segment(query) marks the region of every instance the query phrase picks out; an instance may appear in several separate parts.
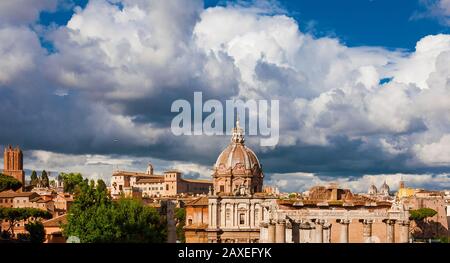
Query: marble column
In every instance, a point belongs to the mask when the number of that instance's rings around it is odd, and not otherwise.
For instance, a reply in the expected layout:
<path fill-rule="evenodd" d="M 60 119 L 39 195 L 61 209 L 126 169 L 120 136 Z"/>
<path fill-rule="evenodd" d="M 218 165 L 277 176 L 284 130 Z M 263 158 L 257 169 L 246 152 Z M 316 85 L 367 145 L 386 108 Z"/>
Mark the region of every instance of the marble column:
<path fill-rule="evenodd" d="M 208 205 L 208 217 L 209 227 L 212 227 L 212 205 L 210 202 Z"/>
<path fill-rule="evenodd" d="M 249 226 L 251 227 L 255 226 L 254 217 L 254 204 L 251 203 L 249 204 L 250 208 L 249 206 L 250 215 Z"/>
<path fill-rule="evenodd" d="M 339 221 L 341 229 L 340 238 L 340 243 L 348 243 L 349 241 L 349 228 L 350 220 L 346 219 L 343 219 L 339 220 Z"/>
<path fill-rule="evenodd" d="M 233 203 L 231 205 L 231 213 L 230 217 L 231 225 L 232 227 L 236 227 L 235 216 L 236 212 L 237 213 L 236 209 L 236 205 L 237 204 Z"/>
<path fill-rule="evenodd" d="M 268 243 L 268 225 L 270 224 L 265 223 L 261 223 L 260 226 L 260 237 L 259 242 L 262 243 Z"/>
<path fill-rule="evenodd" d="M 364 220 L 360 220 L 363 224 L 363 242 L 366 243 L 372 243 L 372 230 L 373 220 L 371 219 L 362 219 Z"/>
<path fill-rule="evenodd" d="M 299 243 L 300 241 L 300 222 L 296 221 L 293 221 L 292 224 L 292 242 L 295 243 Z"/>
<path fill-rule="evenodd" d="M 211 228 L 215 228 L 216 226 L 216 205 L 215 203 L 211 203 Z"/>
<path fill-rule="evenodd" d="M 324 226 L 323 235 L 323 243 L 331 243 L 331 226 L 333 226 L 329 223 L 325 222 Z"/>
<path fill-rule="evenodd" d="M 395 243 L 395 220 L 389 219 L 383 221 L 386 223 L 386 243 Z"/>
<path fill-rule="evenodd" d="M 323 230 L 324 220 L 317 219 L 315 222 L 315 243 L 323 243 Z"/>
<path fill-rule="evenodd" d="M 226 226 L 226 217 L 225 212 L 226 214 L 226 203 L 224 203 L 219 207 L 220 215 L 220 227 L 222 228 Z"/>
<path fill-rule="evenodd" d="M 276 235 L 275 242 L 278 243 L 286 243 L 286 224 L 285 220 L 281 220 L 276 223 Z"/>
<path fill-rule="evenodd" d="M 410 240 L 409 234 L 409 230 L 410 222 L 405 220 L 406 221 L 401 221 L 399 222 L 401 235 L 400 238 L 400 243 L 409 243 L 409 238 Z"/>
<path fill-rule="evenodd" d="M 293 225 L 290 221 L 286 220 L 285 242 L 288 243 L 293 243 Z"/>
<path fill-rule="evenodd" d="M 274 222 L 270 222 L 268 225 L 268 237 L 267 242 L 270 243 L 275 243 L 275 235 L 276 233 L 275 228 L 275 224 Z"/>

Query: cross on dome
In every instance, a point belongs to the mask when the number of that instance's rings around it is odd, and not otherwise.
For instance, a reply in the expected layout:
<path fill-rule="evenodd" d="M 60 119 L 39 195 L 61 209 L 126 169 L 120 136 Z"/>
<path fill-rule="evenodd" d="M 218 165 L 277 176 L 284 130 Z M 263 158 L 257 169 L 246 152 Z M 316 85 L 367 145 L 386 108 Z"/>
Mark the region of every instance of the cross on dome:
<path fill-rule="evenodd" d="M 242 128 L 240 127 L 239 118 L 238 116 L 237 119 L 235 128 L 233 128 L 232 132 L 232 136 L 231 141 L 234 143 L 244 144 L 245 141 L 244 136 L 244 132 Z"/>

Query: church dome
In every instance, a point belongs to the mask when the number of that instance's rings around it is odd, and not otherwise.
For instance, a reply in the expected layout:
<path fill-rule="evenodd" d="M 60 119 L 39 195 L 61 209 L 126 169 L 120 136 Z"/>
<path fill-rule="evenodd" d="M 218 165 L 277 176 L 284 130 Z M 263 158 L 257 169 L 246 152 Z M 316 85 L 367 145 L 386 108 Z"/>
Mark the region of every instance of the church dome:
<path fill-rule="evenodd" d="M 243 131 L 239 125 L 239 121 L 237 121 L 236 126 L 233 130 L 230 144 L 222 151 L 214 165 L 214 176 L 215 193 L 219 193 L 219 192 L 231 194 L 236 193 L 240 189 L 244 187 L 247 193 L 262 192 L 262 182 L 263 174 L 261 165 L 255 153 L 243 143 L 245 142 Z"/>
<path fill-rule="evenodd" d="M 380 193 L 384 195 L 389 195 L 390 191 L 390 189 L 386 182 L 386 180 L 381 187 L 380 189 Z"/>
<path fill-rule="evenodd" d="M 377 194 L 378 191 L 375 185 L 374 184 L 370 184 L 372 185 L 369 187 L 368 193 L 369 195 L 373 195 Z"/>
<path fill-rule="evenodd" d="M 261 168 L 259 161 L 255 153 L 251 149 L 247 147 L 243 144 L 238 143 L 236 144 L 231 144 L 226 147 L 219 156 L 215 164 L 216 169 L 232 169 L 239 168 L 236 166 L 242 165 L 242 168 L 246 169 Z"/>

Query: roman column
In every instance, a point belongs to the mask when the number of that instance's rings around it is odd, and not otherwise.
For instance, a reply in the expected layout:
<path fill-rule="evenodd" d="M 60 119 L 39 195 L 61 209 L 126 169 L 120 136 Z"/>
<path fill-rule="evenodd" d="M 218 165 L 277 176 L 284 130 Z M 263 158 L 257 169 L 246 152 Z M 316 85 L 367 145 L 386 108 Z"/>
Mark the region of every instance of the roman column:
<path fill-rule="evenodd" d="M 359 221 L 363 223 L 363 242 L 366 243 L 372 243 L 372 228 L 373 220 L 371 219 L 362 219 Z"/>
<path fill-rule="evenodd" d="M 400 243 L 409 243 L 409 228 L 410 222 L 405 220 L 406 221 L 401 221 L 399 222 L 401 231 L 401 234 Z"/>
<path fill-rule="evenodd" d="M 292 222 L 292 242 L 295 243 L 299 243 L 300 241 L 300 228 L 299 226 L 300 224 L 301 223 L 296 220 Z"/>
<path fill-rule="evenodd" d="M 394 243 L 395 241 L 395 220 L 389 219 L 384 220 L 384 221 L 386 225 L 386 243 Z"/>
<path fill-rule="evenodd" d="M 275 223 L 272 221 L 270 221 L 268 227 L 268 243 L 275 243 L 275 232 L 276 234 L 275 227 Z"/>
<path fill-rule="evenodd" d="M 221 202 L 220 208 L 219 212 L 220 210 L 220 227 L 222 228 L 226 226 L 225 214 L 226 212 L 226 205 L 228 204 Z"/>
<path fill-rule="evenodd" d="M 209 227 L 212 227 L 212 205 L 210 202 L 208 205 L 208 215 Z"/>
<path fill-rule="evenodd" d="M 323 227 L 324 231 L 323 229 L 323 243 L 331 243 L 331 229 L 332 225 L 330 223 L 326 222 L 325 223 Z"/>
<path fill-rule="evenodd" d="M 315 243 L 323 243 L 323 230 L 324 220 L 318 219 L 316 219 L 315 224 Z"/>
<path fill-rule="evenodd" d="M 249 206 L 250 215 L 249 226 L 250 227 L 256 226 L 254 220 L 254 204 L 250 203 Z"/>
<path fill-rule="evenodd" d="M 350 220 L 346 219 L 343 219 L 339 220 L 339 221 L 341 229 L 340 238 L 340 243 L 348 243 L 349 241 L 349 228 Z"/>
<path fill-rule="evenodd" d="M 260 223 L 260 237 L 259 242 L 262 243 L 268 243 L 268 225 L 270 224 L 264 223 Z"/>
<path fill-rule="evenodd" d="M 293 224 L 288 220 L 286 220 L 286 225 L 285 238 L 285 242 L 288 243 L 293 243 Z"/>
<path fill-rule="evenodd" d="M 285 220 L 279 220 L 276 224 L 276 233 L 275 242 L 278 243 L 286 243 L 286 224 Z"/>

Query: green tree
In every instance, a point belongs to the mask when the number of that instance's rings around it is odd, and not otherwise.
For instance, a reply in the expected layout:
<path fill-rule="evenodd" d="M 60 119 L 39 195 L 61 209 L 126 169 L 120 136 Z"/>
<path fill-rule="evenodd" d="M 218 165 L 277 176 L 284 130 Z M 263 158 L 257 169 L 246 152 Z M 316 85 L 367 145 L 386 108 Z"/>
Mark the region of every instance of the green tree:
<path fill-rule="evenodd" d="M 421 221 L 423 221 L 425 218 L 432 217 L 438 213 L 434 210 L 430 208 L 419 208 L 421 209 L 414 210 L 410 210 L 410 220 Z"/>
<path fill-rule="evenodd" d="M 15 191 L 21 188 L 22 187 L 22 183 L 16 179 L 14 177 L 2 174 L 0 174 L 0 192 L 2 191 L 9 190 L 13 190 Z"/>
<path fill-rule="evenodd" d="M 107 191 L 107 186 L 105 182 L 101 179 L 98 179 L 97 182 L 97 190 L 101 192 L 106 191 Z"/>
<path fill-rule="evenodd" d="M 25 230 L 29 232 L 29 239 L 31 243 L 43 243 L 45 240 L 45 234 L 46 234 L 44 226 L 41 222 L 37 221 L 36 222 L 32 222 L 25 225 Z"/>
<path fill-rule="evenodd" d="M 37 186 L 37 185 L 39 181 L 39 179 L 37 175 L 36 171 L 33 170 L 31 174 L 31 178 L 30 178 L 31 180 L 30 185 L 34 187 Z"/>
<path fill-rule="evenodd" d="M 96 188 L 91 182 L 85 180 L 80 185 L 79 190 L 69 211 L 67 220 L 67 224 L 63 225 L 63 233 L 66 237 L 71 236 L 77 236 L 83 243 L 91 243 L 98 242 L 102 243 L 119 242 L 164 242 L 166 239 L 166 224 L 162 222 L 156 209 L 144 206 L 140 201 L 131 199 L 122 199 L 116 202 L 111 200 L 106 190 L 98 183 Z"/>
<path fill-rule="evenodd" d="M 53 216 L 48 211 L 40 210 L 42 209 L 32 208 L 0 208 L 0 220 L 8 220 L 9 225 L 7 231 L 11 233 L 11 236 L 14 236 L 14 228 L 17 223 L 23 220 L 27 220 L 32 217 L 36 219 L 41 218 L 45 219 L 49 219 Z"/>
<path fill-rule="evenodd" d="M 41 181 L 42 187 L 49 187 L 49 179 L 46 171 L 44 169 L 41 174 Z"/>
<path fill-rule="evenodd" d="M 186 213 L 185 208 L 176 208 L 175 213 L 176 224 L 176 228 L 177 238 L 180 242 L 185 243 L 185 234 L 184 229 L 186 217 Z"/>
<path fill-rule="evenodd" d="M 83 182 L 83 178 L 81 174 L 79 173 L 62 173 L 57 177 L 61 177 L 58 179 L 63 181 L 64 188 L 64 192 L 70 193 L 74 193 L 77 189 L 78 186 Z"/>

